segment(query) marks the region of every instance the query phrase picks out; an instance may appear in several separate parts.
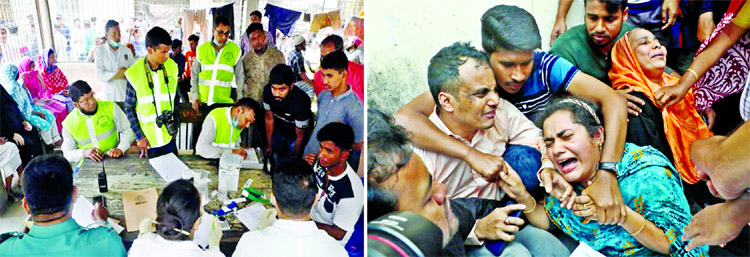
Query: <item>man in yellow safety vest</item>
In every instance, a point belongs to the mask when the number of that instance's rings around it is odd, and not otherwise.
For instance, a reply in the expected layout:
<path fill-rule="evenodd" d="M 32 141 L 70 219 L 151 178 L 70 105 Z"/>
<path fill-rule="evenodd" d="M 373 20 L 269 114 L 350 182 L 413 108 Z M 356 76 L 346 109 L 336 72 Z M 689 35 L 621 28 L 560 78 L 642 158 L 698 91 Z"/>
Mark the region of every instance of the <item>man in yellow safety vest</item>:
<path fill-rule="evenodd" d="M 137 60 L 125 73 L 128 80 L 126 103 L 126 113 L 136 137 L 141 157 L 146 156 L 152 158 L 171 153 L 176 154 L 177 150 L 174 138 L 178 130 L 179 118 L 178 106 L 179 102 L 178 91 L 178 66 L 169 56 L 171 38 L 167 31 L 159 27 L 154 27 L 146 35 L 147 56 Z"/>
<path fill-rule="evenodd" d="M 240 155 L 246 158 L 246 152 L 240 146 L 240 134 L 242 130 L 248 127 L 255 122 L 260 110 L 260 106 L 256 101 L 251 98 L 242 98 L 235 103 L 233 107 L 223 107 L 212 110 L 207 116 L 203 123 L 201 132 L 196 145 L 196 153 L 201 156 L 208 159 L 219 159 L 223 153 L 230 152 Z"/>
<path fill-rule="evenodd" d="M 87 158 L 96 161 L 102 161 L 105 154 L 111 158 L 120 158 L 131 144 L 134 138 L 133 132 L 130 128 L 128 119 L 120 107 L 112 102 L 106 101 L 97 101 L 94 97 L 94 93 L 86 81 L 78 80 L 71 85 L 69 89 L 70 96 L 75 105 L 76 109 L 70 113 L 62 123 L 63 127 L 62 131 L 63 141 L 61 149 L 65 158 L 72 162 L 78 161 L 82 158 Z"/>

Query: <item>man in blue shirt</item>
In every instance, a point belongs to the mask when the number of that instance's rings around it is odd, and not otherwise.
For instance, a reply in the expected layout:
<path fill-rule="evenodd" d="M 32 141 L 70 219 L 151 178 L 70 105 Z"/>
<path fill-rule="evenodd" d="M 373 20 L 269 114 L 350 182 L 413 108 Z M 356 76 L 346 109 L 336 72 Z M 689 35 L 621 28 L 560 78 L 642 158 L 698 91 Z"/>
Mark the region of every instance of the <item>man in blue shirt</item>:
<path fill-rule="evenodd" d="M 347 83 L 348 67 L 349 62 L 345 54 L 341 51 L 336 51 L 329 54 L 322 60 L 321 67 L 324 80 L 325 90 L 318 95 L 318 105 L 317 122 L 313 133 L 304 151 L 305 155 L 312 153 L 318 153 L 320 147 L 320 143 L 317 139 L 317 135 L 321 128 L 327 124 L 333 122 L 339 122 L 349 125 L 354 131 L 355 139 L 352 148 L 352 152 L 349 156 L 348 163 L 353 167 L 358 167 L 363 141 L 364 114 L 362 106 L 351 88 Z"/>
<path fill-rule="evenodd" d="M 31 214 L 34 222 L 28 233 L 12 232 L 0 235 L 0 251 L 1 255 L 20 256 L 126 256 L 126 251 L 118 234 L 110 227 L 83 228 L 72 217 L 73 204 L 77 196 L 77 189 L 73 184 L 72 171 L 71 166 L 66 159 L 58 155 L 45 155 L 33 159 L 27 166 L 23 175 L 22 185 L 25 196 L 23 200 L 23 206 L 27 213 Z M 93 217 L 94 221 L 105 222 L 108 216 L 106 210 L 98 204 Z"/>
<path fill-rule="evenodd" d="M 600 162 L 619 162 L 622 156 L 625 142 L 627 111 L 626 100 L 611 88 L 595 78 L 581 72 L 568 61 L 535 49 L 541 48 L 541 39 L 536 21 L 530 13 L 518 7 L 505 5 L 497 5 L 484 13 L 481 19 L 482 27 L 482 47 L 489 56 L 490 64 L 495 76 L 496 84 L 495 91 L 503 98 L 507 100 L 532 120 L 555 95 L 568 94 L 588 100 L 602 107 L 607 137 L 604 143 Z M 399 123 L 412 133 L 412 139 L 416 146 L 464 160 L 488 181 L 494 181 L 503 170 L 504 161 L 502 157 L 479 152 L 441 132 L 428 118 L 435 106 L 429 91 L 422 94 L 400 109 L 394 116 Z M 598 209 L 605 210 L 600 212 L 599 221 L 604 224 L 614 224 L 624 217 L 626 209 L 622 199 L 620 193 L 615 174 L 611 172 L 601 172 L 597 180 L 582 193 L 593 197 Z M 550 181 L 545 187 L 549 191 L 552 186 Z"/>

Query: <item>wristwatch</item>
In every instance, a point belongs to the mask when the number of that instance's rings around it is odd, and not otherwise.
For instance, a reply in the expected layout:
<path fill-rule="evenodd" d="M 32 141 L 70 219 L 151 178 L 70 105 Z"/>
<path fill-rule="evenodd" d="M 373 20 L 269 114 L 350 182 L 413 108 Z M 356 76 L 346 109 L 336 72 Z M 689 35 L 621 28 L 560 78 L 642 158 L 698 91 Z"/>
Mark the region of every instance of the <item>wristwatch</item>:
<path fill-rule="evenodd" d="M 618 162 L 599 162 L 597 165 L 596 170 L 605 170 L 612 171 L 614 174 L 619 176 Z"/>

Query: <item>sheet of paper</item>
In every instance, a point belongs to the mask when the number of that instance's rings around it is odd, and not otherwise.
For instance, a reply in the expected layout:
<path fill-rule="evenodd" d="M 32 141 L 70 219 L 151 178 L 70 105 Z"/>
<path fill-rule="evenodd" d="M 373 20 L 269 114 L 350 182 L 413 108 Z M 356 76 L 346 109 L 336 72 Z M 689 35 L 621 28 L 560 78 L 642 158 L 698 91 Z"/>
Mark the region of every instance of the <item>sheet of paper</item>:
<path fill-rule="evenodd" d="M 250 206 L 240 209 L 235 214 L 244 226 L 248 228 L 248 230 L 252 231 L 256 229 L 260 220 L 262 214 L 265 209 L 262 204 L 256 203 Z"/>
<path fill-rule="evenodd" d="M 157 218 L 156 207 L 158 196 L 156 188 L 152 187 L 146 189 L 122 193 L 122 200 L 125 217 L 125 224 L 128 232 L 138 231 L 140 223 L 143 219 L 149 217 L 155 219 Z"/>
<path fill-rule="evenodd" d="M 149 163 L 152 167 L 155 170 L 165 179 L 168 184 L 178 179 L 182 178 L 183 174 L 186 170 L 190 170 L 190 168 L 183 163 L 178 157 L 171 153 L 158 157 L 149 159 Z"/>
<path fill-rule="evenodd" d="M 239 176 L 239 171 L 241 166 L 242 160 L 241 156 L 228 153 L 224 153 L 220 158 L 220 162 L 218 174 L 218 190 L 221 192 L 236 191 L 238 190 Z"/>
<path fill-rule="evenodd" d="M 604 257 L 606 256 L 598 252 L 585 243 L 584 242 L 580 242 L 579 246 L 573 251 L 570 256 L 573 257 Z"/>
<path fill-rule="evenodd" d="M 113 228 L 117 234 L 119 234 L 125 229 L 124 227 L 120 225 L 111 218 L 108 218 L 107 223 Z"/>
<path fill-rule="evenodd" d="M 94 205 L 87 199 L 83 195 L 79 195 L 74 204 L 72 216 L 75 221 L 82 227 L 86 227 L 95 222 L 91 216 L 94 209 Z"/>
<path fill-rule="evenodd" d="M 242 161 L 242 166 L 240 166 L 244 169 L 262 169 L 263 164 L 258 157 L 258 153 L 255 149 L 251 148 L 247 148 L 249 149 L 245 149 L 247 153 L 248 158 Z"/>

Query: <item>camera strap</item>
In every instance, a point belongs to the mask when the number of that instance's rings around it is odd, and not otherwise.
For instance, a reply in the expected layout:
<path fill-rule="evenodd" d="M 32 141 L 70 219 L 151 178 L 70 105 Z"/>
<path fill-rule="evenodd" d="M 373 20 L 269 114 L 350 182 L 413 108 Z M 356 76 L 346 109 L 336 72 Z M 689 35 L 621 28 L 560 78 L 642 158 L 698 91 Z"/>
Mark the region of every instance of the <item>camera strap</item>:
<path fill-rule="evenodd" d="M 144 58 L 144 63 L 148 85 L 152 92 L 153 104 L 155 108 L 155 112 L 157 112 L 157 116 L 159 116 L 158 111 L 157 102 L 155 98 L 155 92 L 153 81 L 151 75 L 151 68 L 150 68 L 148 63 L 147 58 Z M 171 93 L 169 89 L 168 82 L 168 77 L 166 72 L 166 68 L 162 65 L 160 65 L 158 69 L 156 70 L 161 69 L 163 70 L 163 74 L 165 86 L 167 90 L 167 94 L 169 99 L 170 104 L 173 103 L 171 97 Z"/>

